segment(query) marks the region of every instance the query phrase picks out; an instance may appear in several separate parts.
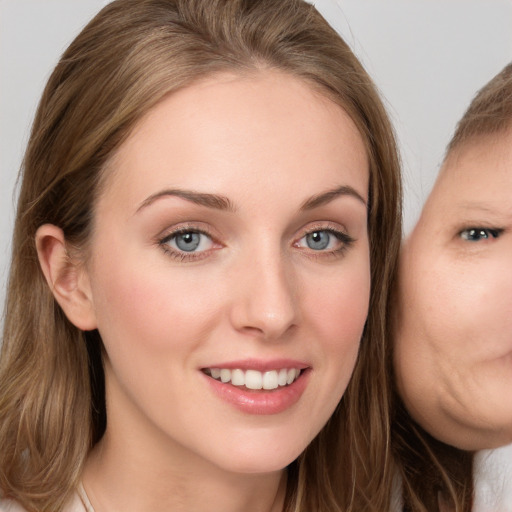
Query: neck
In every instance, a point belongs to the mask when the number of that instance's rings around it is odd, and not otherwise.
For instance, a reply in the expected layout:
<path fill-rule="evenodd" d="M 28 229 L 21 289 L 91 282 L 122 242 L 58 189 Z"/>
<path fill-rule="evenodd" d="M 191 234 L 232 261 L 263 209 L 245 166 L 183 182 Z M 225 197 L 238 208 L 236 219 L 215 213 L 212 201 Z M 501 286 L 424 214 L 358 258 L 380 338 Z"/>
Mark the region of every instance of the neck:
<path fill-rule="evenodd" d="M 207 507 L 210 512 L 238 512 L 242 510 L 249 512 L 282 512 L 286 488 L 286 471 L 281 471 L 263 475 L 231 473 L 204 462 L 196 460 L 192 455 L 184 465 L 182 458 L 174 464 L 168 462 L 164 465 L 147 454 L 135 456 L 129 446 L 119 452 L 107 435 L 92 451 L 87 461 L 83 476 L 83 484 L 95 512 L 110 512 L 121 509 L 125 512 L 146 511 L 157 512 L 162 511 L 184 512 L 203 511 Z"/>

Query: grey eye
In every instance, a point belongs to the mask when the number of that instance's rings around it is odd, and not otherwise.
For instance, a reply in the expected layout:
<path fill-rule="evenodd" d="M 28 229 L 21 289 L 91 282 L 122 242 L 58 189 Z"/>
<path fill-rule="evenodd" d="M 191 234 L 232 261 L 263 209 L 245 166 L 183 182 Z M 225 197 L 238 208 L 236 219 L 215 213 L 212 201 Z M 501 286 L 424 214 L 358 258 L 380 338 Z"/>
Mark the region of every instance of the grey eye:
<path fill-rule="evenodd" d="M 331 240 L 332 234 L 326 231 L 316 231 L 306 235 L 305 239 L 308 247 L 313 250 L 323 250 L 329 247 Z"/>
<path fill-rule="evenodd" d="M 175 236 L 175 243 L 177 248 L 181 250 L 186 252 L 190 252 L 194 251 L 199 247 L 201 240 L 201 234 L 196 232 L 185 232 Z"/>
<path fill-rule="evenodd" d="M 198 229 L 185 229 L 179 229 L 169 234 L 159 241 L 159 245 L 161 245 L 165 253 L 176 258 L 179 262 L 184 262 L 207 256 L 212 249 L 219 248 L 215 243 L 211 236 L 204 232 Z"/>

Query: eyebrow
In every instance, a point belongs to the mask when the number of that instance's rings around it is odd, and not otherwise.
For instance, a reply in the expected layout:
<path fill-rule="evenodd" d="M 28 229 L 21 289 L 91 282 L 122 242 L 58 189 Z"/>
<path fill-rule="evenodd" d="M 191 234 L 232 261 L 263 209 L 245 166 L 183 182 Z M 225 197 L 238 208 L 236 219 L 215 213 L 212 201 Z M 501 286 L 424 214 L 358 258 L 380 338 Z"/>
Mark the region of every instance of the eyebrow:
<path fill-rule="evenodd" d="M 136 213 L 146 208 L 159 199 L 165 197 L 178 197 L 199 205 L 218 210 L 225 211 L 236 212 L 236 206 L 225 196 L 214 194 L 181 189 L 165 189 L 149 196 L 137 208 Z M 350 196 L 355 198 L 361 202 L 366 208 L 367 204 L 366 201 L 353 187 L 347 186 L 341 186 L 336 188 L 314 196 L 306 200 L 300 207 L 300 211 L 311 210 L 327 204 L 332 201 L 341 196 Z"/>
<path fill-rule="evenodd" d="M 341 196 L 350 196 L 355 198 L 361 202 L 367 208 L 367 202 L 353 187 L 345 185 L 314 196 L 304 202 L 300 209 L 302 211 L 314 209 L 329 203 L 337 198 Z"/>
<path fill-rule="evenodd" d="M 486 203 L 466 201 L 458 204 L 458 209 L 463 210 L 476 210 L 480 211 L 484 213 L 495 213 L 496 210 L 497 209 Z"/>
<path fill-rule="evenodd" d="M 490 216 L 488 220 L 493 221 L 500 221 L 508 218 L 512 219 L 512 208 L 508 208 L 504 210 L 498 206 L 493 205 L 489 203 L 475 202 L 466 201 L 455 206 L 458 211 L 470 218 L 474 215 L 488 215 Z"/>
<path fill-rule="evenodd" d="M 226 211 L 235 211 L 235 207 L 227 197 L 215 194 L 205 193 L 188 190 L 178 189 L 166 189 L 153 194 L 144 200 L 137 209 L 137 213 L 141 210 L 147 207 L 159 199 L 165 197 L 178 197 L 199 205 L 214 209 Z"/>

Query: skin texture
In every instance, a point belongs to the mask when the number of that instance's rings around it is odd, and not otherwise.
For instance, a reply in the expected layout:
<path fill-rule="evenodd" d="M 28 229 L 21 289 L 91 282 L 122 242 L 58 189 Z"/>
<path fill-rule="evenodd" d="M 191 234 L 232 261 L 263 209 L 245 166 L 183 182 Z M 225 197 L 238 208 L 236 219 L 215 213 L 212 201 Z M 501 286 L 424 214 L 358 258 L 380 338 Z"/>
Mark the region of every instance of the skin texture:
<path fill-rule="evenodd" d="M 512 133 L 507 133 L 470 141 L 449 155 L 417 225 L 403 249 L 400 267 L 400 286 L 395 358 L 399 389 L 407 407 L 415 419 L 429 432 L 444 442 L 465 449 L 489 448 L 512 442 L 512 403 L 510 396 L 512 377 L 512 205 L 510 198 L 512 187 Z"/>
<path fill-rule="evenodd" d="M 140 122 L 111 162 L 103 191 L 97 203 L 93 232 L 85 264 L 70 267 L 62 256 L 65 242 L 57 227 L 44 225 L 38 232 L 38 247 L 43 268 L 70 320 L 84 329 L 99 328 L 106 349 L 107 431 L 88 461 L 83 481 L 97 512 L 104 510 L 202 510 L 251 511 L 281 510 L 285 485 L 284 468 L 299 455 L 327 421 L 342 396 L 353 369 L 368 308 L 370 277 L 367 225 L 368 164 L 364 143 L 345 111 L 297 79 L 275 71 L 261 71 L 248 76 L 222 75 L 202 81 L 167 97 Z M 292 405 L 272 415 L 244 412 L 215 393 L 202 368 L 224 366 L 231 361 L 245 361 L 248 366 L 282 360 L 298 361 L 307 369 L 303 394 Z M 178 229 L 205 233 L 195 253 L 180 251 L 173 233 Z M 195 204 L 189 192 L 222 195 L 222 204 Z M 330 242 L 323 250 L 310 248 L 306 234 L 321 231 Z M 312 199 L 335 189 L 339 192 L 316 202 Z M 178 196 L 160 193 L 167 190 L 180 191 Z"/>

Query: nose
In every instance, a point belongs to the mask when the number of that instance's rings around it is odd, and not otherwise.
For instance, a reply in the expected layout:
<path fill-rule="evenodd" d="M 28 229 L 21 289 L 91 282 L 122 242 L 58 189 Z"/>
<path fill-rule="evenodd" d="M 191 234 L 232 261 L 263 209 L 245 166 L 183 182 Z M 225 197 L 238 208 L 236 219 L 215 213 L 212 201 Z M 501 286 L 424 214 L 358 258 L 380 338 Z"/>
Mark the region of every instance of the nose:
<path fill-rule="evenodd" d="M 259 336 L 268 340 L 275 340 L 284 336 L 298 321 L 298 295 L 292 270 L 278 257 L 267 258 L 259 256 L 251 258 L 240 272 L 235 273 L 233 286 L 237 289 L 232 307 L 231 316 L 232 324 L 237 331 Z"/>

